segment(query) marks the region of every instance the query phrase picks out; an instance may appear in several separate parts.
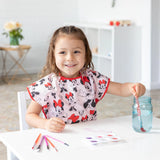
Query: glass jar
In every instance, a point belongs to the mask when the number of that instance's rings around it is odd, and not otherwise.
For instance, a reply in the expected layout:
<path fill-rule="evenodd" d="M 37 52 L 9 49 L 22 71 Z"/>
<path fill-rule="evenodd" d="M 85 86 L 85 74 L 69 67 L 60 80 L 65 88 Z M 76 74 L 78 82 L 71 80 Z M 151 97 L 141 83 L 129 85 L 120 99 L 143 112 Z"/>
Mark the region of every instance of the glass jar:
<path fill-rule="evenodd" d="M 10 45 L 11 45 L 15 46 L 16 44 L 16 46 L 19 45 L 19 40 L 17 36 L 10 36 Z"/>
<path fill-rule="evenodd" d="M 133 129 L 137 132 L 149 132 L 151 130 L 152 126 L 152 120 L 153 114 L 151 101 L 151 97 L 143 96 L 138 98 L 139 102 L 140 110 L 140 115 L 138 115 L 137 109 L 138 105 L 135 97 L 134 99 L 134 103 L 132 107 L 132 125 Z"/>

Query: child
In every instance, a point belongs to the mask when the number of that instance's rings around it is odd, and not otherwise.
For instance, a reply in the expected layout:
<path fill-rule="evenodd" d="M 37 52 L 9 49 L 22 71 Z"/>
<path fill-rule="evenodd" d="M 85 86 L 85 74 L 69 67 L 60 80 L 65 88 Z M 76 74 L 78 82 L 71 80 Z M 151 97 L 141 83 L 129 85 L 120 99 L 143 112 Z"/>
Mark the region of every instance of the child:
<path fill-rule="evenodd" d="M 32 99 L 32 101 L 29 106 L 26 115 L 26 120 L 28 124 L 34 127 L 42 128 L 52 132 L 61 132 L 65 128 L 65 124 L 70 123 L 76 123 L 84 121 L 92 120 L 96 119 L 97 114 L 96 110 L 96 106 L 97 102 L 103 98 L 106 93 L 112 94 L 120 96 L 131 96 L 132 94 L 136 96 L 142 96 L 145 92 L 145 88 L 143 84 L 137 83 L 119 83 L 113 82 L 107 77 L 94 70 L 94 66 L 92 62 L 92 56 L 87 39 L 83 32 L 79 28 L 72 26 L 65 26 L 56 30 L 50 42 L 48 53 L 47 62 L 44 68 L 42 73 L 48 74 L 43 78 L 37 81 L 31 85 L 27 87 L 27 89 Z M 41 110 L 44 112 L 45 118 L 39 116 Z"/>

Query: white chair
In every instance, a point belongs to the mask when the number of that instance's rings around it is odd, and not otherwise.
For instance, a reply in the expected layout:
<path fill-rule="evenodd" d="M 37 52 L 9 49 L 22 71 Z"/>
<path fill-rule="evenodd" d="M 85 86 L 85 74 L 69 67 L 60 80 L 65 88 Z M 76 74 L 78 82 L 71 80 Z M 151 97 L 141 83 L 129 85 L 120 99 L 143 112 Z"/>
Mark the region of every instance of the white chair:
<path fill-rule="evenodd" d="M 20 130 L 22 130 L 29 129 L 29 125 L 27 124 L 25 120 L 25 116 L 27 109 L 27 101 L 31 99 L 27 91 L 19 91 L 21 92 L 17 92 L 18 101 L 18 105 L 19 119 L 19 126 Z M 8 149 L 8 146 L 7 148 L 7 160 L 18 160 L 16 156 Z"/>
<path fill-rule="evenodd" d="M 27 124 L 25 120 L 25 116 L 26 114 L 28 101 L 31 100 L 31 99 L 27 91 L 20 91 L 18 93 L 17 91 L 18 103 L 19 121 L 19 128 L 21 131 L 27 129 L 29 129 L 30 128 L 28 124 Z M 18 160 L 12 152 L 7 148 L 7 160 Z M 41 111 L 40 116 L 44 118 L 45 118 L 43 114 L 42 113 Z"/>
<path fill-rule="evenodd" d="M 22 130 L 29 129 L 29 125 L 27 124 L 25 120 L 25 116 L 27 109 L 27 100 L 30 100 L 31 99 L 27 91 L 19 91 L 17 94 L 18 99 L 18 103 L 19 117 L 19 124 L 20 130 Z"/>
<path fill-rule="evenodd" d="M 27 109 L 27 104 L 30 104 L 26 102 L 30 102 L 31 101 L 31 97 L 30 97 L 28 92 L 26 91 L 19 91 L 18 93 L 17 91 L 18 103 L 19 119 L 19 126 L 20 130 L 25 130 L 30 128 L 28 124 L 26 123 L 25 118 L 26 113 Z M 40 116 L 44 118 L 45 118 L 45 117 L 42 111 L 41 110 Z"/>

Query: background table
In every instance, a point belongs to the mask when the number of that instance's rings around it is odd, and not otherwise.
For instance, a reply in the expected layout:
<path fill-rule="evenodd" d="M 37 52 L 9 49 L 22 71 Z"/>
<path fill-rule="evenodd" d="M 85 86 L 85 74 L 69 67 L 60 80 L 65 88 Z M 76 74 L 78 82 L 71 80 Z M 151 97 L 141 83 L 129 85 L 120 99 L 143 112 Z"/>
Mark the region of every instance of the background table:
<path fill-rule="evenodd" d="M 44 130 L 38 129 L 31 129 L 23 131 L 9 132 L 0 134 L 0 139 L 19 159 L 24 160 L 44 160 L 44 159 L 48 160 L 53 159 L 58 160 L 62 160 L 67 159 L 65 160 L 85 159 L 83 160 L 89 159 L 93 160 L 98 159 L 105 160 L 109 159 L 114 160 L 144 160 L 159 159 L 160 155 L 159 153 L 160 147 L 160 119 L 153 118 L 153 129 L 148 133 L 139 133 L 135 132 L 132 128 L 132 120 L 131 116 L 124 116 L 126 117 L 110 118 L 100 120 L 87 122 L 78 124 L 66 125 L 64 132 L 60 133 L 54 133 L 48 132 Z M 52 147 L 49 152 L 47 149 L 45 143 L 44 144 L 41 152 L 36 152 L 31 149 L 35 140 L 39 133 L 46 134 L 50 135 L 63 141 L 69 144 L 69 147 L 55 141 L 52 141 L 56 146 L 60 152 L 56 152 Z M 113 143 L 106 143 L 99 145 L 94 146 L 86 143 L 84 137 L 93 135 L 104 134 L 111 131 L 115 133 L 122 138 L 122 141 Z"/>
<path fill-rule="evenodd" d="M 26 45 L 22 45 L 16 46 L 4 45 L 2 46 L 1 44 L 0 49 L 0 50 L 2 54 L 2 59 L 3 63 L 2 70 L 2 78 L 3 80 L 8 82 L 9 80 L 8 76 L 11 72 L 13 69 L 14 68 L 17 66 L 17 70 L 12 74 L 11 79 L 11 80 L 14 79 L 18 71 L 18 69 L 20 69 L 26 74 L 29 76 L 27 72 L 22 65 L 23 62 L 27 54 L 31 47 L 32 46 Z M 12 59 L 13 63 L 13 65 L 7 70 L 6 64 L 7 58 L 7 57 L 10 57 Z M 18 58 L 16 59 L 12 52 L 14 52 L 18 53 Z"/>

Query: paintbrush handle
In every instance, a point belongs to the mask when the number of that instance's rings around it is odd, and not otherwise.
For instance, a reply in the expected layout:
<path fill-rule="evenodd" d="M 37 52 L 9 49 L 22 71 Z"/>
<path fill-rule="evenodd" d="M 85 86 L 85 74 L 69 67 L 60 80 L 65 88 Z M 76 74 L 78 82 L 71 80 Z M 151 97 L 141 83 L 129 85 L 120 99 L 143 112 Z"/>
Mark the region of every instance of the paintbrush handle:
<path fill-rule="evenodd" d="M 42 136 L 41 140 L 39 145 L 41 146 L 44 138 L 44 136 Z"/>
<path fill-rule="evenodd" d="M 55 147 L 51 141 L 46 137 L 47 141 L 50 143 L 53 148 L 55 148 L 56 151 L 58 152 L 57 148 Z"/>
<path fill-rule="evenodd" d="M 32 148 L 33 150 L 36 144 L 37 144 L 39 139 L 40 139 L 41 135 L 41 133 L 40 133 L 35 141 L 33 146 Z"/>
<path fill-rule="evenodd" d="M 141 115 L 140 104 L 139 106 L 139 101 L 137 96 L 135 96 L 137 105 L 137 112 L 139 117 Z"/>
<path fill-rule="evenodd" d="M 44 136 L 47 148 L 48 150 L 49 148 L 49 146 L 46 136 Z"/>
<path fill-rule="evenodd" d="M 46 135 L 47 137 L 52 138 L 52 139 L 61 143 L 65 145 L 70 146 L 68 144 L 62 141 L 52 137 L 48 135 Z"/>

